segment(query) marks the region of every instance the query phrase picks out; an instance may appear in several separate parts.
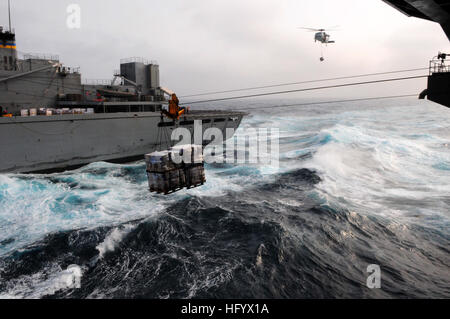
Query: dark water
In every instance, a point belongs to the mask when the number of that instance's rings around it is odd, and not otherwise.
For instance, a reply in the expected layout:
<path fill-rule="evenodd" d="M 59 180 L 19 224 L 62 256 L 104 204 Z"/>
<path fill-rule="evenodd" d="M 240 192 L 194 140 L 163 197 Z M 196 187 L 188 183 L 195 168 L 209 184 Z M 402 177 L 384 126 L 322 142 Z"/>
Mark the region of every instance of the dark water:
<path fill-rule="evenodd" d="M 399 100 L 384 105 L 370 103 L 332 106 L 325 109 L 307 108 L 284 115 L 274 112 L 255 112 L 246 119 L 239 134 L 247 127 L 280 127 L 280 169 L 265 165 L 240 165 L 212 164 L 207 166 L 207 184 L 200 188 L 182 192 L 166 197 L 147 193 L 144 163 L 117 165 L 97 162 L 77 171 L 51 175 L 0 175 L 0 297 L 13 298 L 382 298 L 450 297 L 449 219 L 450 211 L 450 111 L 431 103 Z M 381 289 L 369 289 L 366 284 L 367 266 L 375 263 L 381 267 Z M 80 277 L 80 289 L 74 289 L 67 283 Z"/>

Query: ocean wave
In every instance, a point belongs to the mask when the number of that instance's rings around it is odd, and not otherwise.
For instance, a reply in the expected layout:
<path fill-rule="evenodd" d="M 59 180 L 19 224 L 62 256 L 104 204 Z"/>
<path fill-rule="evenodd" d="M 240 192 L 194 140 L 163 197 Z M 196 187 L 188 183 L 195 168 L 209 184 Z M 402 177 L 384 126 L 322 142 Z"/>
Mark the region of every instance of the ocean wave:
<path fill-rule="evenodd" d="M 125 165 L 95 163 L 74 171 L 48 175 L 0 175 L 0 298 L 362 298 L 399 298 L 448 297 L 450 284 L 448 277 L 450 186 L 449 118 L 437 107 L 412 103 L 386 108 L 384 104 L 344 105 L 323 109 L 307 108 L 283 114 L 271 109 L 264 113 L 256 113 L 246 119 L 237 134 L 245 134 L 244 127 L 280 129 L 280 167 L 258 164 L 206 164 L 206 185 L 166 196 L 149 193 L 143 161 Z M 369 290 L 365 284 L 368 264 L 380 264 L 383 273 L 382 290 Z M 249 152 L 245 145 L 238 144 L 240 151 Z M 79 279 L 81 288 L 70 286 Z"/>
<path fill-rule="evenodd" d="M 427 138 L 419 143 L 408 139 L 402 139 L 398 137 L 356 126 L 349 127 L 339 124 L 325 131 L 330 133 L 335 141 L 318 148 L 306 166 L 319 171 L 323 180 L 322 184 L 318 187 L 325 196 L 331 196 L 334 200 L 341 201 L 345 206 L 361 209 L 368 213 L 382 214 L 386 216 L 396 216 L 414 211 L 421 215 L 428 213 L 428 206 L 441 207 L 440 202 L 447 197 L 446 189 L 450 188 L 450 175 L 441 173 L 442 166 L 436 167 L 436 162 L 445 163 L 450 159 L 450 154 L 433 149 L 433 145 L 441 142 L 438 137 L 434 138 Z M 434 212 L 444 219 L 448 217 L 445 210 Z"/>

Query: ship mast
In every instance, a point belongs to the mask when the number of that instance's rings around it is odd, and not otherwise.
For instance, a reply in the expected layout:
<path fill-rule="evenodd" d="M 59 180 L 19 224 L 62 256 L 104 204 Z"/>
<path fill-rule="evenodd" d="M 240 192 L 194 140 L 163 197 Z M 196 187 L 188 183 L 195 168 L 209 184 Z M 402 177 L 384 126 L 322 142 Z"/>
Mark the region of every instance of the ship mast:
<path fill-rule="evenodd" d="M 9 30 L 12 34 L 11 19 L 11 13 L 10 4 L 10 0 L 8 0 L 8 7 L 9 23 Z"/>

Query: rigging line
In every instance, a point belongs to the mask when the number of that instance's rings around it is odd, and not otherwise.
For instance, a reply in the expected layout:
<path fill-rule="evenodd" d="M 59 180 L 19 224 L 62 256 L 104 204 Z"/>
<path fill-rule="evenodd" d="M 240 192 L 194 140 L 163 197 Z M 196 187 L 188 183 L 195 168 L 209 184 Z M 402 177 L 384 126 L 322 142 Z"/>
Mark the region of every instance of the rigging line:
<path fill-rule="evenodd" d="M 7 89 L 6 92 L 16 93 L 16 94 L 29 96 L 43 98 L 48 96 L 43 95 L 39 95 L 23 92 L 18 91 L 9 89 Z"/>
<path fill-rule="evenodd" d="M 39 101 L 40 101 L 44 98 L 48 98 L 47 95 L 50 90 L 50 88 L 52 85 L 56 77 L 56 71 L 53 75 L 49 84 L 43 91 L 43 98 L 40 99 Z"/>
<path fill-rule="evenodd" d="M 20 81 L 23 81 L 32 83 L 37 84 L 41 84 L 43 85 L 48 83 L 48 81 L 45 81 L 49 79 L 49 77 L 45 76 L 38 76 L 34 75 L 31 79 L 25 79 L 21 78 Z M 74 84 L 69 84 L 65 83 L 64 86 L 64 88 L 76 90 L 86 90 L 86 86 L 97 86 L 95 85 L 88 85 L 81 83 L 80 85 Z M 106 85 L 101 85 L 104 86 L 108 86 Z"/>
<path fill-rule="evenodd" d="M 165 126 L 161 126 L 160 128 L 161 132 L 160 137 L 160 145 L 159 143 L 160 151 L 164 150 L 163 149 L 163 147 L 167 149 L 166 146 L 167 142 L 164 140 L 167 138 L 165 130 Z M 163 122 L 164 124 L 164 121 Z"/>
<path fill-rule="evenodd" d="M 157 147 L 156 151 L 159 151 L 160 143 L 160 139 L 159 141 L 160 137 L 159 138 L 160 134 L 160 131 L 159 122 L 158 124 L 158 128 L 156 140 L 156 147 Z"/>
<path fill-rule="evenodd" d="M 357 82 L 325 86 L 308 88 L 291 90 L 272 92 L 256 94 L 239 96 L 222 98 L 212 99 L 208 100 L 196 101 L 186 103 L 182 103 L 179 105 L 193 104 L 197 104 L 201 103 L 223 101 L 241 99 L 247 98 L 267 96 L 274 95 L 287 94 L 292 93 L 309 91 L 335 88 L 348 87 L 361 85 L 374 84 L 386 82 L 390 82 L 416 79 L 428 77 L 428 75 L 423 75 L 421 76 L 417 76 L 397 78 L 393 78 L 380 80 L 376 80 L 363 82 Z"/>
<path fill-rule="evenodd" d="M 210 95 L 215 94 L 229 93 L 236 92 L 261 89 L 279 87 L 293 85 L 312 83 L 323 82 L 328 81 L 348 79 L 354 78 L 375 76 L 379 75 L 383 75 L 399 73 L 411 72 L 418 71 L 427 70 L 430 68 L 420 68 L 400 70 L 383 72 L 365 74 L 339 77 L 322 79 L 305 81 L 296 82 L 279 84 L 269 85 L 257 87 L 253 87 L 220 91 L 196 94 L 181 96 L 181 98 Z"/>
<path fill-rule="evenodd" d="M 45 80 L 49 78 L 45 77 L 37 77 L 35 76 L 31 79 L 21 79 L 22 81 L 26 81 L 32 83 L 38 84 L 42 84 L 46 82 Z M 64 88 L 70 88 L 76 90 L 82 90 L 84 85 L 85 86 L 87 85 L 82 84 L 78 85 L 74 84 L 73 85 L 65 83 Z M 106 86 L 105 84 L 104 86 Z"/>
<path fill-rule="evenodd" d="M 328 101 L 318 102 L 302 103 L 279 105 L 266 106 L 249 108 L 239 108 L 239 110 L 248 111 L 246 110 L 262 109 L 277 108 L 288 107 L 309 106 L 326 104 L 339 103 L 349 102 L 368 101 L 374 100 L 391 99 L 397 98 L 416 97 L 419 95 L 415 94 L 406 94 L 404 95 L 387 96 L 381 97 L 374 97 L 364 98 L 352 99 L 340 100 Z"/>
<path fill-rule="evenodd" d="M 34 79 L 21 79 L 21 81 L 37 84 L 42 85 L 44 85 L 48 83 L 49 82 L 44 80 L 49 79 L 46 77 L 41 80 L 40 80 L 35 77 L 32 78 Z M 82 84 L 81 86 L 66 84 L 64 85 L 64 89 L 82 90 Z"/>
<path fill-rule="evenodd" d="M 163 149 L 163 144 L 164 134 L 163 127 L 162 125 L 159 129 L 160 133 L 159 134 L 159 147 L 158 151 L 164 150 Z"/>
<path fill-rule="evenodd" d="M 171 148 L 171 134 L 169 133 L 169 129 L 168 127 L 164 127 L 164 131 L 166 135 L 167 147 L 167 149 Z"/>

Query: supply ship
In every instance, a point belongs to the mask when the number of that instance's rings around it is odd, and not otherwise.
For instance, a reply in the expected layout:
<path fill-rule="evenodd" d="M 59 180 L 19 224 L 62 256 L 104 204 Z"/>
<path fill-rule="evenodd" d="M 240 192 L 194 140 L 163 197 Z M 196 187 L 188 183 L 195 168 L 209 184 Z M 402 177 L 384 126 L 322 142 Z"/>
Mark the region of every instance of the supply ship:
<path fill-rule="evenodd" d="M 0 173 L 33 173 L 59 171 L 76 168 L 93 162 L 102 161 L 117 163 L 129 162 L 142 159 L 145 154 L 172 146 L 171 132 L 178 127 L 188 128 L 193 134 L 194 120 L 202 121 L 202 133 L 209 128 L 219 128 L 225 137 L 226 128 L 237 129 L 246 113 L 227 111 L 193 110 L 181 107 L 175 93 L 160 86 L 159 66 L 157 62 L 138 58 L 120 60 L 120 70 L 115 71 L 111 81 L 96 81 L 89 83 L 83 83 L 79 69 L 64 66 L 57 56 L 30 54 L 18 57 L 15 32 L 10 27 L 7 31 L 0 27 Z"/>

